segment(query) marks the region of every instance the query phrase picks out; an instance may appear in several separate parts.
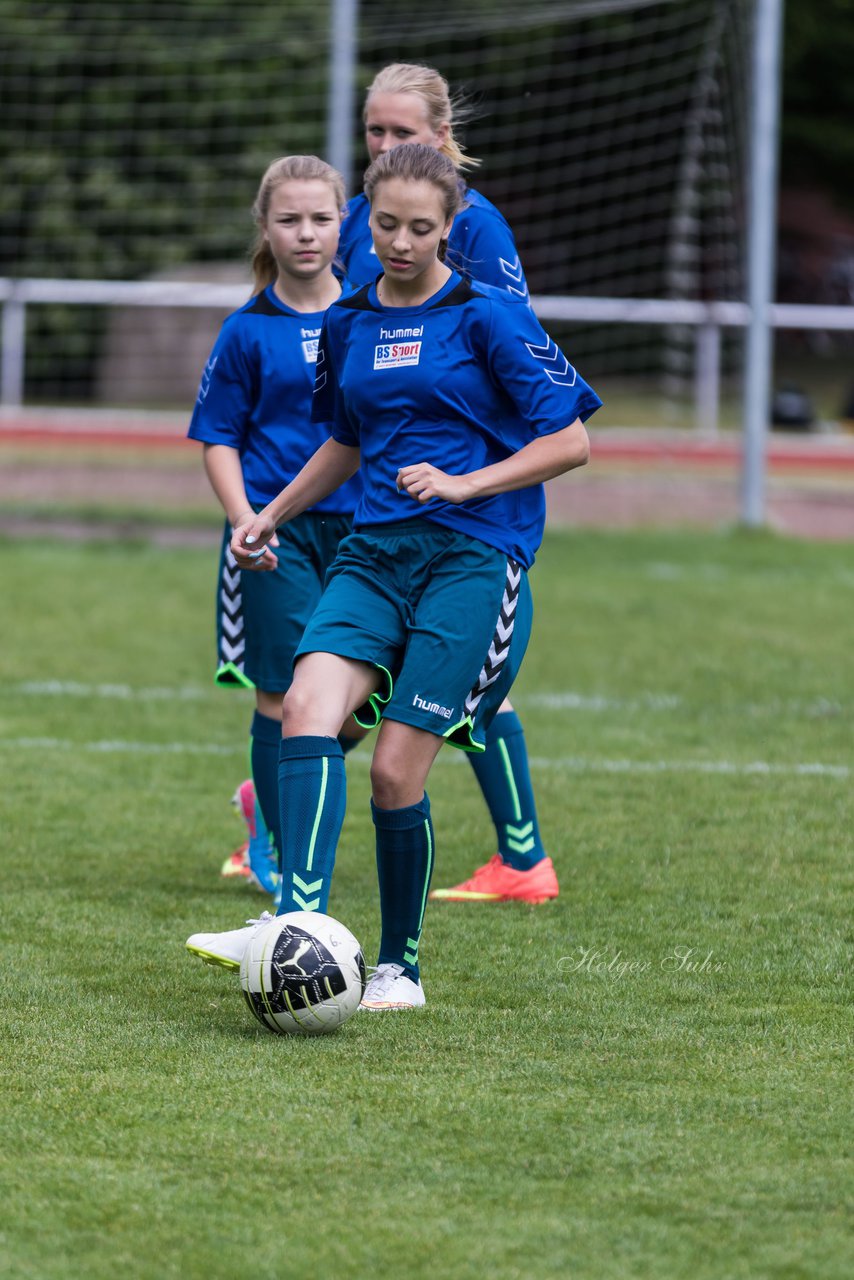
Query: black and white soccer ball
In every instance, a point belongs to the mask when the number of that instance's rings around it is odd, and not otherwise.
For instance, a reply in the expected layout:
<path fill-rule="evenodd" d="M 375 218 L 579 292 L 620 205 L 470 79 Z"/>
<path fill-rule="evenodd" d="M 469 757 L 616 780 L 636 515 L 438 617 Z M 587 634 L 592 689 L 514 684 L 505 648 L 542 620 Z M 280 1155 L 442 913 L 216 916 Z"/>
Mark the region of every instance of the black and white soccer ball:
<path fill-rule="evenodd" d="M 243 996 L 253 1014 L 264 1026 L 277 1033 L 315 1035 L 333 1032 L 356 1011 L 363 995 L 366 981 L 366 967 L 360 943 L 348 929 L 332 917 L 316 912 L 292 912 L 275 917 L 255 931 L 241 961 L 240 978 Z"/>

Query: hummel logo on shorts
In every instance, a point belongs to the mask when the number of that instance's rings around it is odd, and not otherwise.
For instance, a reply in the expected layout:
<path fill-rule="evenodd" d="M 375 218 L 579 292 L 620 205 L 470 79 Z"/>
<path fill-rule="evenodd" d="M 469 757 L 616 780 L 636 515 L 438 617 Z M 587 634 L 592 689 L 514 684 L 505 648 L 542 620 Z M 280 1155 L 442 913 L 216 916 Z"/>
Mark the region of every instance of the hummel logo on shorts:
<path fill-rule="evenodd" d="M 450 719 L 453 714 L 453 710 L 442 706 L 435 702 L 428 702 L 423 699 L 417 693 L 413 698 L 413 706 L 432 714 L 436 714 L 446 719 Z"/>

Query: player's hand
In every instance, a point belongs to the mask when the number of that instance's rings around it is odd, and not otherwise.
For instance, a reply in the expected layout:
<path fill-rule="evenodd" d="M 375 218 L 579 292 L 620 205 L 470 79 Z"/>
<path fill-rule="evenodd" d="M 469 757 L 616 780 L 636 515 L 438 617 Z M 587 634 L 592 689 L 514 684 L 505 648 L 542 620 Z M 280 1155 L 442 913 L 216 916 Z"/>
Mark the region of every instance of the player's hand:
<path fill-rule="evenodd" d="M 231 542 L 231 549 L 236 561 L 242 569 L 265 570 L 274 570 L 277 565 L 277 558 L 272 549 L 279 545 L 273 522 L 262 512 L 253 515 L 233 530 Z"/>
<path fill-rule="evenodd" d="M 398 490 L 422 504 L 436 498 L 458 505 L 472 495 L 467 476 L 452 476 L 427 463 L 421 463 L 401 468 L 398 472 L 396 483 Z"/>

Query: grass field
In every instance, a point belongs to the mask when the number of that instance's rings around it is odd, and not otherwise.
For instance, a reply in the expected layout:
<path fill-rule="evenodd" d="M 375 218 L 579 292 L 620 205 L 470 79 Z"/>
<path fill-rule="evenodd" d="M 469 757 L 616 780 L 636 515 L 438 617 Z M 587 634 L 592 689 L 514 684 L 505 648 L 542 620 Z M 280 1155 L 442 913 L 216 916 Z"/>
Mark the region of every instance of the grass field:
<path fill-rule="evenodd" d="M 356 1015 L 338 1035 L 313 1041 L 272 1036 L 250 1020 L 233 976 L 193 961 L 182 946 L 190 931 L 237 926 L 266 900 L 217 876 L 220 862 L 241 837 L 227 800 L 245 772 L 246 696 L 211 687 L 214 551 L 6 542 L 2 624 L 3 902 L 0 1276 L 153 1280 L 265 1280 L 285 1276 L 429 1280 L 589 1280 L 826 1280 L 851 1276 L 852 664 L 854 580 L 850 545 L 805 544 L 757 534 L 560 534 L 549 536 L 532 577 L 538 609 L 533 642 L 514 697 L 526 723 L 544 836 L 561 874 L 561 899 L 544 907 L 431 905 L 421 951 L 428 1008 L 412 1015 Z M 330 907 L 361 939 L 372 962 L 379 934 L 366 750 L 349 757 L 350 805 Z M 459 879 L 493 851 L 485 810 L 466 762 L 448 751 L 431 776 L 439 884 Z"/>

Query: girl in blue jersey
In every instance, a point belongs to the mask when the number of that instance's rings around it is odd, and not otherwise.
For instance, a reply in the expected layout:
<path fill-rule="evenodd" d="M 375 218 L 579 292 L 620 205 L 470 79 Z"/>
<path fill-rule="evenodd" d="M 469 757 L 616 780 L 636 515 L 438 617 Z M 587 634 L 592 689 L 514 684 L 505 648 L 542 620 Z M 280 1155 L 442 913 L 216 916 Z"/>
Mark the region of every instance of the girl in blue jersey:
<path fill-rule="evenodd" d="M 441 254 L 462 203 L 456 169 L 436 148 L 413 143 L 378 157 L 365 175 L 373 236 L 382 270 L 379 279 L 328 309 L 318 351 L 313 417 L 329 425 L 330 437 L 296 478 L 265 509 L 236 529 L 230 545 L 240 565 L 264 564 L 273 534 L 361 469 L 364 493 L 297 652 L 293 683 L 285 696 L 279 777 L 283 854 L 282 910 L 325 910 L 345 804 L 343 757 L 336 737 L 351 712 L 365 726 L 381 721 L 370 768 L 382 927 L 378 964 L 362 999 L 368 1010 L 423 1006 L 418 954 L 435 846 L 424 782 L 443 742 L 482 753 L 491 723 L 518 670 L 530 631 L 531 607 L 527 575 L 545 526 L 542 481 L 587 462 L 588 442 L 582 422 L 601 404 L 524 305 L 488 286 L 472 285 L 442 262 Z M 193 935 L 188 949 L 236 969 L 253 930 L 252 926 L 221 935 Z"/>
<path fill-rule="evenodd" d="M 247 520 L 295 477 L 327 435 L 321 425 L 311 423 L 311 405 L 318 343 L 323 313 L 344 291 L 332 271 L 343 213 L 344 185 L 340 174 L 314 156 L 291 156 L 274 161 L 263 176 L 253 209 L 257 232 L 253 264 L 256 291 L 248 303 L 225 321 L 204 371 L 188 434 L 203 443 L 206 472 L 227 517 L 217 596 L 218 681 L 255 689 L 256 707 L 251 729 L 251 763 L 258 813 L 248 861 L 261 886 L 274 892 L 277 860 L 270 855 L 269 831 L 279 843 L 278 768 L 282 698 L 291 681 L 295 648 L 319 598 L 325 573 L 343 536 L 348 533 L 361 486 L 355 477 L 324 497 L 272 539 L 264 558 L 272 572 L 260 575 L 241 571 L 228 548 L 231 530 Z"/>
<path fill-rule="evenodd" d="M 555 869 L 542 844 L 523 728 L 520 720 L 508 699 L 492 722 L 483 754 L 469 756 L 495 826 L 498 852 L 468 880 L 451 888 L 434 889 L 431 897 L 459 901 L 505 901 L 509 899 L 538 903 L 559 895 Z M 451 97 L 447 82 L 434 68 L 396 62 L 379 71 L 367 91 L 364 112 L 365 138 L 371 161 L 400 144 L 419 142 L 442 151 L 460 172 L 479 163 L 465 153 L 455 134 L 460 107 Z M 528 299 L 527 285 L 511 229 L 498 209 L 472 187 L 464 188 L 464 206 L 455 217 L 448 240 L 445 262 L 463 275 L 505 290 L 511 297 Z M 339 255 L 350 283 L 359 286 L 375 279 L 380 269 L 369 226 L 369 201 L 362 193 L 348 202 L 348 215 L 342 227 Z"/>
<path fill-rule="evenodd" d="M 433 146 L 447 156 L 460 172 L 481 162 L 466 155 L 454 132 L 459 106 L 452 101 L 447 82 L 435 69 L 417 64 L 392 63 L 379 72 L 367 90 L 364 111 L 365 139 L 371 161 L 398 145 L 415 142 Z M 510 227 L 498 209 L 477 190 L 465 186 L 463 208 L 456 217 L 449 236 L 445 262 L 465 276 L 506 290 L 512 297 L 528 298 L 527 284 Z M 358 286 L 374 279 L 381 269 L 372 241 L 369 223 L 370 207 L 364 192 L 349 201 L 347 217 L 342 227 L 339 255 L 349 281 Z"/>

